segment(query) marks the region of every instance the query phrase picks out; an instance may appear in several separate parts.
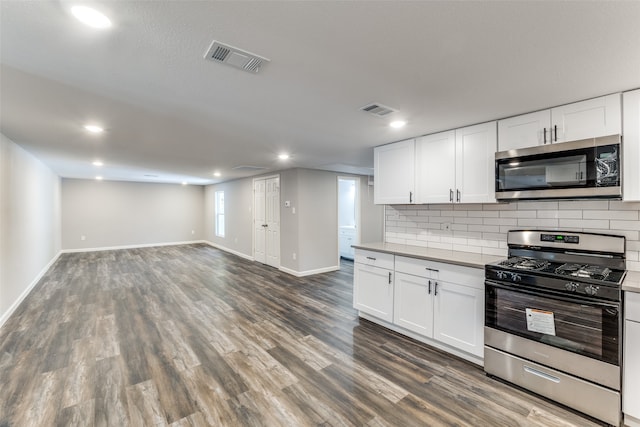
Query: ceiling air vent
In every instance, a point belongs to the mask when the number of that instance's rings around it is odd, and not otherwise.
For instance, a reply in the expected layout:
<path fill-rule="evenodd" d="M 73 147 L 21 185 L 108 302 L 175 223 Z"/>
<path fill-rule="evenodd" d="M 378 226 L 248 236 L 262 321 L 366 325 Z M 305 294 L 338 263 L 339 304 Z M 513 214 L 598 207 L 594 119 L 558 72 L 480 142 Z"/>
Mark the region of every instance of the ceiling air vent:
<path fill-rule="evenodd" d="M 217 41 L 214 41 L 203 58 L 211 61 L 226 64 L 254 74 L 258 73 L 265 64 L 271 61 L 270 60 L 232 46 L 223 44 Z"/>
<path fill-rule="evenodd" d="M 383 117 L 387 115 L 397 111 L 397 110 L 383 105 L 378 103 L 372 103 L 360 108 L 360 110 L 367 112 L 378 117 Z"/>
<path fill-rule="evenodd" d="M 232 170 L 241 171 L 247 171 L 247 172 L 264 170 L 268 168 L 260 166 L 244 165 L 239 165 L 234 167 L 233 166 Z"/>

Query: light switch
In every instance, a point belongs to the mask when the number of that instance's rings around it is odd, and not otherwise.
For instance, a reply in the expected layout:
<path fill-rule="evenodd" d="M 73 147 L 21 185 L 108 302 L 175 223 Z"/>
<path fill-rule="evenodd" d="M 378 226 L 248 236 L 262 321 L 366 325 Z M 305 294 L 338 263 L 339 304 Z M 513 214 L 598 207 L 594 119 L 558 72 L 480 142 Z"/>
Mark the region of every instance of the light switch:
<path fill-rule="evenodd" d="M 292 214 L 295 214 L 296 212 L 296 210 L 294 206 L 292 209 Z"/>

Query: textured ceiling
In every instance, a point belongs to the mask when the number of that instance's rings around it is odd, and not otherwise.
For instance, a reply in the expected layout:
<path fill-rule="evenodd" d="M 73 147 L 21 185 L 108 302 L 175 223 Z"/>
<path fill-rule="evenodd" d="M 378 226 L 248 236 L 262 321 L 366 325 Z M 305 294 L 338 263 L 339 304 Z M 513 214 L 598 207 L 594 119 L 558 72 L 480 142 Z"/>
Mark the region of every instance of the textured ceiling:
<path fill-rule="evenodd" d="M 335 1 L 228 1 L 129 1 L 87 2 L 109 15 L 115 25 L 109 30 L 96 31 L 77 22 L 68 11 L 72 3 L 57 1 L 0 1 L 0 132 L 33 153 L 63 177 L 91 178 L 99 174 L 108 179 L 143 181 L 210 183 L 241 177 L 256 172 L 232 170 L 239 165 L 263 166 L 267 171 L 299 166 L 372 174 L 373 146 L 406 138 L 485 121 L 623 90 L 640 87 L 640 1 L 539 2 Z M 257 76 L 202 59 L 214 39 L 271 59 Z M 399 130 L 388 128 L 388 122 L 357 110 L 369 102 L 378 102 L 400 110 L 391 116 L 408 120 L 408 126 Z M 81 127 L 86 121 L 100 122 L 107 130 L 101 135 L 87 135 Z M 276 159 L 281 150 L 292 154 L 287 163 Z M 90 163 L 97 158 L 106 164 L 98 169 Z M 221 171 L 221 178 L 213 178 L 213 171 Z"/>

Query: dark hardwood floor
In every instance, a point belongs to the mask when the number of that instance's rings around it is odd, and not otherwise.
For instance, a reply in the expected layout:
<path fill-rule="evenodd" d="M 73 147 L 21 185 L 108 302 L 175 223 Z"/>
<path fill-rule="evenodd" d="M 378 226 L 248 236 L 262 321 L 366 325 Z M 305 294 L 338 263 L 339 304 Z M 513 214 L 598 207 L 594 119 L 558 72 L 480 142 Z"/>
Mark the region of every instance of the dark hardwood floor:
<path fill-rule="evenodd" d="M 479 367 L 359 319 L 352 305 L 352 263 L 344 262 L 341 271 L 298 279 L 261 264 L 250 262 L 202 244 L 99 252 L 63 254 L 0 331 L 0 426 L 312 426 L 588 426 L 597 424 L 572 412 L 485 376 Z"/>

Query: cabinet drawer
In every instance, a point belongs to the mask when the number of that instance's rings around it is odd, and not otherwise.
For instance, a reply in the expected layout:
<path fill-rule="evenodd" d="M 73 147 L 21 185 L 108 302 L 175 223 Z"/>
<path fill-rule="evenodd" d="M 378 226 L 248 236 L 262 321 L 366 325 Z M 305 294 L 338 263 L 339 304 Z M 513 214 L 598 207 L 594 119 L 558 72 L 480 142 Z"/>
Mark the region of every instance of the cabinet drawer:
<path fill-rule="evenodd" d="M 640 322 L 640 293 L 625 292 L 625 319 Z"/>
<path fill-rule="evenodd" d="M 419 259 L 400 256 L 397 256 L 395 262 L 395 271 L 416 276 L 437 279 L 439 278 L 440 263 Z"/>
<path fill-rule="evenodd" d="M 484 270 L 479 268 L 474 268 L 439 262 L 413 258 L 397 256 L 395 262 L 395 267 L 396 271 L 417 276 L 449 282 L 480 289 L 484 289 Z"/>
<path fill-rule="evenodd" d="M 355 254 L 355 262 L 367 265 L 394 270 L 394 255 L 392 254 L 378 252 L 359 249 L 356 249 Z"/>

